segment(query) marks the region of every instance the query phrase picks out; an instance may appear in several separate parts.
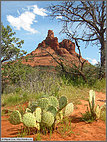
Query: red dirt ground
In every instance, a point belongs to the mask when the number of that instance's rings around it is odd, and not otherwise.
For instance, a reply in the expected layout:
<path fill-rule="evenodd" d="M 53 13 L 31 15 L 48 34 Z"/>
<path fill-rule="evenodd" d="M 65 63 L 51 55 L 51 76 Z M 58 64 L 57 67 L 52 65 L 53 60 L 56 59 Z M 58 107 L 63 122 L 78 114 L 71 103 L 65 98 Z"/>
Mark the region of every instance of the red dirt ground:
<path fill-rule="evenodd" d="M 91 123 L 87 123 L 80 121 L 81 113 L 84 113 L 86 111 L 88 102 L 84 100 L 81 100 L 81 105 L 77 105 L 77 107 L 72 114 L 72 116 L 69 116 L 72 118 L 71 125 L 71 132 L 74 132 L 69 134 L 66 134 L 66 131 L 65 134 L 58 133 L 60 132 L 57 130 L 54 131 L 53 134 L 52 133 L 50 138 L 50 134 L 44 135 L 41 134 L 41 141 L 106 141 L 106 126 L 105 122 L 101 120 L 95 121 Z M 23 124 L 17 125 L 13 125 L 7 120 L 8 116 L 7 117 L 6 115 L 1 117 L 1 137 L 17 137 L 18 132 L 20 131 Z M 105 103 L 101 100 L 106 100 L 106 95 L 102 93 L 96 92 L 96 104 L 99 104 L 100 106 Z M 33 136 L 33 140 L 36 140 L 37 134 L 31 135 L 33 134 L 25 136 L 25 137 L 29 137 L 32 138 Z"/>

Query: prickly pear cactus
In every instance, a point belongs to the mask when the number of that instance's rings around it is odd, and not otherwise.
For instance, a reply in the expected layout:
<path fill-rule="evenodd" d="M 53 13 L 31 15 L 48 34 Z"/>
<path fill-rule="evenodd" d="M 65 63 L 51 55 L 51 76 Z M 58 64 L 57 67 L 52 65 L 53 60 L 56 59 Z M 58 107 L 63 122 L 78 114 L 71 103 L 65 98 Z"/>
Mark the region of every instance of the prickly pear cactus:
<path fill-rule="evenodd" d="M 41 122 L 41 115 L 42 111 L 40 107 L 37 107 L 33 113 L 33 114 L 36 118 L 37 123 L 38 122 Z"/>
<path fill-rule="evenodd" d="M 49 104 L 56 108 L 58 108 L 59 107 L 59 103 L 56 97 L 52 96 L 50 96 L 49 99 Z"/>
<path fill-rule="evenodd" d="M 54 116 L 55 117 L 58 110 L 56 110 L 58 109 L 53 106 L 49 106 L 47 110 L 47 111 L 51 112 Z"/>
<path fill-rule="evenodd" d="M 96 116 L 99 120 L 100 117 L 100 114 L 101 110 L 99 105 L 98 104 L 95 110 Z"/>
<path fill-rule="evenodd" d="M 60 110 L 64 108 L 67 104 L 67 97 L 65 96 L 61 96 L 59 100 L 59 108 Z"/>
<path fill-rule="evenodd" d="M 49 105 L 49 100 L 46 98 L 42 98 L 38 100 L 38 105 L 41 109 L 46 110 L 47 110 L 47 109 Z"/>
<path fill-rule="evenodd" d="M 24 115 L 22 120 L 21 115 L 19 111 L 15 111 L 11 114 L 10 118 L 10 122 L 13 124 L 18 124 L 22 122 L 25 126 L 30 128 L 34 127 L 38 130 L 41 130 L 45 128 L 49 130 L 55 127 L 55 125 L 62 121 L 63 117 L 63 111 L 65 108 L 65 114 L 68 115 L 69 115 L 70 111 L 71 113 L 73 108 L 69 108 L 73 105 L 67 105 L 67 98 L 65 96 L 61 96 L 59 100 L 59 102 L 56 97 L 52 96 L 51 96 L 47 98 L 45 96 L 43 99 L 43 97 L 39 99 L 36 101 L 29 102 L 28 107 L 28 109 L 27 107 Z M 66 109 L 65 107 L 66 105 Z"/>
<path fill-rule="evenodd" d="M 64 116 L 70 116 L 74 109 L 74 107 L 73 103 L 69 103 L 65 108 L 65 112 Z"/>
<path fill-rule="evenodd" d="M 42 123 L 44 123 L 49 127 L 51 127 L 53 125 L 54 121 L 54 117 L 52 113 L 47 111 L 43 111 L 42 119 Z"/>
<path fill-rule="evenodd" d="M 24 125 L 27 127 L 34 127 L 38 128 L 36 121 L 36 120 L 35 116 L 31 113 L 25 113 L 23 116 L 23 120 L 22 120 Z"/>
<path fill-rule="evenodd" d="M 16 125 L 21 123 L 22 121 L 21 115 L 19 111 L 17 110 L 15 110 L 15 112 L 14 110 L 10 116 L 9 120 L 11 124 Z"/>

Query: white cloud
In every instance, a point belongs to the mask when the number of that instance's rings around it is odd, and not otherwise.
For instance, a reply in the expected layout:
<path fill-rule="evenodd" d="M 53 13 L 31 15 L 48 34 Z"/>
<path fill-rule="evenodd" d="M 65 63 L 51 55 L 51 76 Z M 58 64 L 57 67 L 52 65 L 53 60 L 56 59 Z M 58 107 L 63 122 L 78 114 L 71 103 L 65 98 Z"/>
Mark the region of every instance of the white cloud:
<path fill-rule="evenodd" d="M 35 15 L 36 14 L 42 16 L 47 16 L 46 11 L 47 13 L 47 10 L 42 8 L 38 8 L 38 6 L 36 5 L 31 6 L 34 8 L 32 8 Z"/>
<path fill-rule="evenodd" d="M 62 19 L 62 16 L 56 16 L 56 19 Z"/>
<path fill-rule="evenodd" d="M 98 63 L 99 62 L 95 59 L 87 58 L 85 58 L 91 62 L 91 64 L 93 64 L 94 65 Z"/>
<path fill-rule="evenodd" d="M 10 24 L 18 30 L 22 29 L 21 28 L 34 34 L 38 32 L 38 31 L 33 28 L 31 28 L 31 24 L 33 24 L 33 22 L 38 22 L 36 21 L 35 20 L 35 14 L 31 12 L 27 11 L 23 13 L 18 17 L 16 17 L 9 15 L 7 15 L 7 19 Z"/>
<path fill-rule="evenodd" d="M 33 34 L 37 33 L 39 32 L 30 26 L 34 23 L 36 23 L 39 21 L 35 20 L 36 15 L 43 16 L 43 17 L 48 15 L 45 13 L 49 12 L 45 9 L 43 8 L 38 8 L 38 7 L 37 5 L 33 5 L 31 6 L 27 6 L 25 10 L 25 8 L 22 8 L 23 12 L 22 15 L 19 11 L 18 9 L 17 12 L 19 16 L 17 17 L 11 15 L 7 15 L 7 20 L 12 26 L 18 30 L 22 29 L 21 28 Z"/>

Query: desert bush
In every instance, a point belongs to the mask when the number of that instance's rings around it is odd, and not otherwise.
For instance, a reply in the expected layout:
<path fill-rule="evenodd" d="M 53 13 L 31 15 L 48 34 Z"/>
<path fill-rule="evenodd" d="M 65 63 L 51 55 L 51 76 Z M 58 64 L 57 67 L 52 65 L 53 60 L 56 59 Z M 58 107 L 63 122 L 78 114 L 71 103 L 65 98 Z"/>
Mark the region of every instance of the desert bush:
<path fill-rule="evenodd" d="M 14 86 L 21 87 L 21 80 L 25 80 L 24 81 L 26 80 L 26 76 L 27 74 L 32 72 L 33 68 L 29 67 L 31 66 L 23 65 L 21 62 L 21 60 L 14 62 L 11 61 L 7 63 L 4 63 L 2 66 L 2 93 L 4 93 L 4 90 L 6 94 L 5 88 L 9 87 L 8 88 L 8 89 L 10 88 L 10 90 L 8 91 L 11 91 L 12 87 L 11 89 L 11 86 Z M 9 92 L 7 92 L 9 93 L 11 92 Z"/>
<path fill-rule="evenodd" d="M 26 82 L 22 82 L 22 86 L 25 88 L 28 88 L 31 92 L 35 92 L 37 93 L 44 92 L 42 93 L 52 95 L 57 95 L 60 88 L 60 80 L 55 73 L 49 72 L 51 73 L 48 73 L 44 71 L 37 71 L 39 70 L 35 71 L 34 70 L 33 74 L 28 74 L 27 76 L 27 80 Z"/>
<path fill-rule="evenodd" d="M 103 90 L 104 92 L 105 86 L 105 78 L 99 79 L 100 78 L 99 76 L 100 68 L 99 64 L 97 65 L 85 64 L 82 71 L 86 79 L 86 81 L 79 75 L 78 70 L 77 70 L 73 68 L 68 68 L 70 69 L 66 71 L 68 71 L 67 73 L 62 71 L 58 68 L 57 69 L 59 72 L 58 73 L 62 80 L 64 84 L 69 86 L 70 85 L 81 87 L 86 87 L 90 89 L 92 88 L 98 90 L 96 91 L 101 91 Z"/>
<path fill-rule="evenodd" d="M 87 81 L 88 85 L 92 87 L 99 78 L 99 75 L 100 69 L 98 65 L 86 64 L 85 63 L 83 70 L 84 73 L 87 79 Z"/>
<path fill-rule="evenodd" d="M 106 79 L 104 78 L 100 80 L 97 80 L 92 87 L 94 89 L 97 91 L 104 92 L 102 93 L 106 93 Z"/>
<path fill-rule="evenodd" d="M 40 67 L 32 67 L 27 65 L 23 65 L 21 62 L 22 61 L 19 61 L 15 63 L 10 62 L 6 64 L 3 66 L 2 77 L 2 83 L 3 93 L 5 93 L 5 94 L 17 92 L 21 90 L 29 90 L 30 92 L 41 93 L 48 94 L 52 95 L 52 94 L 56 96 L 58 95 L 58 92 L 60 87 L 59 82 L 60 84 L 60 78 L 57 77 L 56 73 L 50 71 L 50 72 L 44 69 L 44 70 Z"/>
<path fill-rule="evenodd" d="M 67 86 L 73 85 L 74 86 L 81 87 L 94 88 L 99 91 L 104 91 L 105 87 L 105 79 L 99 80 L 99 72 L 100 68 L 99 65 L 94 66 L 90 64 L 85 64 L 83 70 L 83 72 L 87 81 L 86 83 L 80 75 L 79 76 L 77 70 L 73 68 L 67 67 L 67 72 L 63 72 L 60 68 L 56 67 L 56 72 L 51 70 L 53 70 L 53 68 L 51 67 L 30 67 L 32 66 L 22 64 L 20 60 L 18 62 L 14 63 L 10 62 L 6 64 L 4 64 L 2 68 L 4 68 L 2 71 L 2 83 L 3 93 L 7 94 L 9 93 L 16 92 L 21 89 L 24 90 L 29 90 L 30 92 L 41 93 L 41 92 L 45 94 L 52 95 L 52 94 L 56 96 L 58 95 L 58 91 L 59 91 L 62 84 L 62 82 Z M 75 74 L 71 73 L 74 72 Z"/>

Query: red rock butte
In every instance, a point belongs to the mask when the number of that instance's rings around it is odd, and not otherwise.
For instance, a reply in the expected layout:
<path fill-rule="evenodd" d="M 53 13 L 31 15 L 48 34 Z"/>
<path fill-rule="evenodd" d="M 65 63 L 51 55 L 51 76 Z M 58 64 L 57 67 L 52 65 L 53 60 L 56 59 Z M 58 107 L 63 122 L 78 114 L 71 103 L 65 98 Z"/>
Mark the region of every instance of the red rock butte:
<path fill-rule="evenodd" d="M 48 33 L 46 39 L 44 40 L 40 43 L 39 43 L 37 48 L 29 54 L 28 54 L 24 57 L 22 59 L 22 63 L 28 65 L 30 65 L 34 67 L 35 66 L 57 66 L 58 64 L 52 57 L 52 56 L 57 59 L 59 58 L 59 56 L 69 63 L 72 62 L 75 64 L 76 64 L 80 63 L 78 61 L 77 55 L 78 55 L 75 51 L 75 43 L 74 43 L 70 40 L 69 39 L 65 39 L 61 42 L 59 44 L 58 39 L 57 37 L 54 37 L 54 32 L 52 30 L 48 30 Z M 24 58 L 28 57 L 28 59 L 27 60 Z M 83 60 L 85 60 L 82 57 L 80 58 Z"/>

